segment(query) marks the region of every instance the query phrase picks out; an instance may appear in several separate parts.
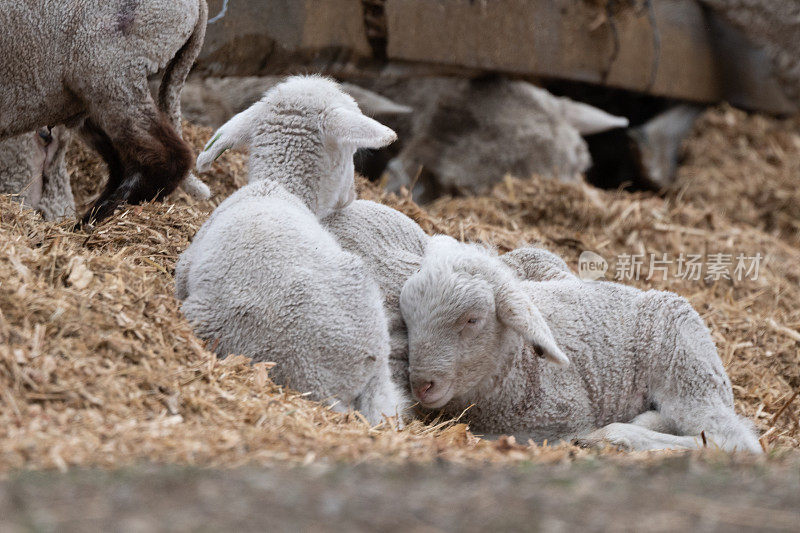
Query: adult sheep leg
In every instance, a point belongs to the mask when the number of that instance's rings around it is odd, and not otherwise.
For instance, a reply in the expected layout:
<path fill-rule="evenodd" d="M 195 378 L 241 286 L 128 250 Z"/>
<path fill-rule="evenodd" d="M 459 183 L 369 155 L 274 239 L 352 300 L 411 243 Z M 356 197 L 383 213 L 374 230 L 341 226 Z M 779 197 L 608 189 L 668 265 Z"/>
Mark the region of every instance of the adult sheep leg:
<path fill-rule="evenodd" d="M 38 210 L 46 220 L 56 220 L 63 217 L 74 217 L 75 207 L 64 157 L 69 141 L 69 133 L 62 125 L 51 129 L 45 128 L 0 141 L 0 193 L 14 194 L 26 206 Z"/>
<path fill-rule="evenodd" d="M 45 153 L 45 161 L 42 174 L 42 195 L 38 207 L 45 220 L 57 220 L 64 217 L 75 217 L 75 204 L 65 160 L 70 138 L 70 132 L 63 126 L 58 126 L 50 130 L 43 128 L 37 133 Z"/>
<path fill-rule="evenodd" d="M 0 194 L 8 194 L 17 195 L 17 200 L 31 208 L 36 208 L 41 198 L 42 190 L 41 170 L 44 165 L 44 153 L 40 148 L 34 132 L 30 132 L 0 141 Z"/>
<path fill-rule="evenodd" d="M 193 156 L 190 147 L 183 141 L 165 115 L 156 108 L 148 89 L 146 80 L 144 76 L 134 91 L 122 90 L 112 93 L 118 98 L 114 101 L 103 101 L 99 104 L 92 102 L 84 131 L 109 165 L 109 179 L 103 192 L 90 210 L 83 218 L 84 223 L 94 219 L 99 221 L 112 214 L 115 208 L 123 202 L 136 203 L 165 197 L 179 185 L 191 168 Z M 106 80 L 107 84 L 114 81 Z"/>

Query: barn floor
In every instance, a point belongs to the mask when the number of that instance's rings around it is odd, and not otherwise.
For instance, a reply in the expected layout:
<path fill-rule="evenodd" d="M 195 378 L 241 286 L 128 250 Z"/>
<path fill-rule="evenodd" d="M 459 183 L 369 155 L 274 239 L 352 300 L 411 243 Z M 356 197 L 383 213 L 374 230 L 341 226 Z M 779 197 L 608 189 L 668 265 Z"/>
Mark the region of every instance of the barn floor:
<path fill-rule="evenodd" d="M 402 209 L 427 230 L 490 243 L 503 251 L 535 241 L 563 255 L 574 269 L 583 250 L 591 250 L 609 260 L 608 278 L 613 278 L 623 254 L 645 254 L 641 278 L 628 284 L 673 290 L 688 298 L 709 324 L 734 385 L 737 408 L 755 421 L 768 454 L 751 466 L 715 471 L 724 461 L 711 449 L 696 460 L 681 454 L 624 454 L 611 450 L 589 451 L 566 444 L 535 445 L 506 439 L 491 442 L 476 437 L 459 421 L 414 422 L 399 433 L 387 425 L 372 429 L 356 416 L 333 413 L 269 382 L 269 368 L 235 357 L 217 361 L 192 334 L 172 295 L 172 271 L 177 257 L 216 204 L 246 180 L 243 154 L 225 154 L 205 179 L 216 192 L 212 202 L 195 203 L 178 193 L 171 203 L 129 207 L 89 234 L 72 230 L 67 223 L 48 225 L 7 198 L 0 198 L 0 474 L 12 477 L 0 489 L 0 511 L 7 509 L 20 524 L 79 523 L 72 510 L 56 506 L 66 483 L 98 505 L 98 523 L 127 501 L 153 503 L 153 521 L 188 496 L 179 491 L 156 503 L 146 486 L 181 484 L 223 507 L 248 509 L 248 492 L 294 481 L 298 497 L 324 498 L 301 479 L 325 479 L 324 489 L 336 494 L 343 483 L 356 498 L 335 512 L 361 505 L 352 519 L 354 527 L 365 527 L 371 492 L 402 478 L 404 499 L 383 503 L 420 509 L 411 525 L 437 527 L 472 515 L 453 517 L 447 482 L 463 482 L 483 506 L 506 493 L 520 515 L 496 515 L 491 508 L 477 524 L 523 519 L 538 508 L 537 519 L 567 526 L 581 525 L 582 515 L 569 513 L 570 502 L 594 508 L 613 499 L 640 501 L 645 510 L 675 486 L 675 520 L 710 520 L 711 527 L 740 516 L 739 525 L 754 525 L 737 498 L 749 491 L 748 505 L 780 526 L 796 516 L 798 471 L 800 456 L 800 207 L 800 121 L 781 121 L 721 107 L 706 112 L 688 146 L 677 190 L 663 195 L 596 190 L 584 185 L 507 178 L 482 198 L 444 198 L 422 208 L 403 197 L 386 196 L 373 185 L 361 183 L 361 195 Z M 647 281 L 650 253 L 676 260 L 680 254 L 731 254 L 761 257 L 758 279 L 678 279 L 673 262 L 665 282 L 660 273 Z M 102 166 L 78 145 L 69 155 L 76 197 L 87 202 L 96 191 Z M 227 476 L 215 471 L 148 468 L 114 474 L 81 470 L 63 477 L 18 471 L 126 468 L 144 461 L 191 467 L 265 466 L 270 470 L 238 470 Z M 696 509 L 707 480 L 731 497 L 712 508 L 710 518 Z M 53 515 L 36 515 L 29 504 L 41 497 L 54 501 Z M 211 131 L 187 125 L 187 135 L 198 149 Z M 273 507 L 252 507 L 247 519 L 281 512 L 280 502 Z M 203 487 L 221 477 L 231 488 L 231 495 Z M 599 522 L 613 526 L 626 510 L 618 507 Z M 302 520 L 325 521 L 325 504 Z M 130 493 L 118 500 L 121 480 L 131 479 Z M 523 476 L 527 471 L 542 472 L 543 486 Z M 705 474 L 684 478 L 681 474 L 696 465 Z M 273 468 L 306 464 L 297 474 Z M 794 504 L 794 514 L 766 512 Z M 653 502 L 637 489 L 649 483 Z M 180 520 L 198 520 L 186 506 Z M 357 488 L 359 472 L 372 482 Z M 585 485 L 581 472 L 597 472 Z M 490 464 L 479 477 L 471 468 Z M 515 472 L 506 486 L 502 472 Z M 343 463 L 365 463 L 351 471 Z"/>

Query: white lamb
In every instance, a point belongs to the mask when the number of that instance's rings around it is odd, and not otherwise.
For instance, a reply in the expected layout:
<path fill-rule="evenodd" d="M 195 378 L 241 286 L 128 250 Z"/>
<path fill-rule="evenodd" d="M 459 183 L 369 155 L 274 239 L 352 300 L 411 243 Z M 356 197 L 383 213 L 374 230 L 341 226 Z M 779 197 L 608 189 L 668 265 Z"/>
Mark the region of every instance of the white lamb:
<path fill-rule="evenodd" d="M 342 92 L 337 84 L 321 77 L 294 77 L 268 91 L 260 102 L 236 116 L 218 130 L 197 162 L 202 171 L 227 148 L 249 146 L 249 184 L 226 199 L 205 223 L 176 266 L 176 295 L 183 300 L 182 310 L 197 332 L 220 356 L 233 353 L 278 363 L 271 375 L 278 382 L 311 394 L 314 399 L 333 401 L 336 409 L 358 408 L 372 424 L 402 409 L 400 398 L 390 379 L 388 330 L 380 292 L 358 257 L 343 250 L 317 220 L 354 201 L 353 156 L 357 148 L 380 148 L 395 140 L 394 131 L 361 114 L 353 99 Z"/>
<path fill-rule="evenodd" d="M 428 409 L 443 408 L 446 414 L 457 415 L 472 405 L 466 415 L 474 430 L 488 434 L 509 433 L 538 440 L 574 438 L 593 444 L 604 442 L 635 450 L 702 447 L 701 436 L 725 450 L 762 451 L 749 423 L 735 414 L 731 386 L 708 330 L 688 301 L 672 293 L 642 290 L 609 282 L 584 282 L 572 274 L 556 259 L 535 266 L 549 281 L 521 281 L 495 254 L 474 245 L 461 244 L 448 237 L 432 237 L 419 272 L 413 275 L 402 289 L 400 307 L 408 328 L 410 378 L 415 397 Z M 525 262 L 524 253 L 518 253 L 517 262 Z"/>
<path fill-rule="evenodd" d="M 51 129 L 43 128 L 36 132 L 31 132 L 0 141 L 0 193 L 16 195 L 23 204 L 40 212 L 45 220 L 56 220 L 63 217 L 73 217 L 75 213 L 75 205 L 65 161 L 65 155 L 69 141 L 69 133 L 66 128 L 59 126 Z"/>

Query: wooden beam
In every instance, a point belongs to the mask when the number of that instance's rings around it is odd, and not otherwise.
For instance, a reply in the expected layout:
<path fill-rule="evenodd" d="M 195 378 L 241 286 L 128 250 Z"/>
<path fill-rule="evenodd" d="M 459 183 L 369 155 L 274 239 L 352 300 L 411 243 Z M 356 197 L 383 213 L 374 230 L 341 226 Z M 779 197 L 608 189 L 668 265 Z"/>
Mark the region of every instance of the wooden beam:
<path fill-rule="evenodd" d="M 713 102 L 727 99 L 744 106 L 774 112 L 786 112 L 793 109 L 770 79 L 768 61 L 764 55 L 719 20 L 711 20 L 695 0 L 652 0 L 653 10 L 622 10 L 611 16 L 594 5 L 578 0 L 386 0 L 388 59 L 449 65 L 526 75 L 596 83 L 663 96 L 702 102 Z"/>
<path fill-rule="evenodd" d="M 224 17 L 209 25 L 205 47 L 198 61 L 198 70 L 207 75 L 258 75 L 317 70 L 342 77 L 382 73 L 388 61 L 394 73 L 468 75 L 490 71 L 532 78 L 554 78 L 593 83 L 708 104 L 726 99 L 737 106 L 775 113 L 788 113 L 796 109 L 783 95 L 771 75 L 768 57 L 713 13 L 704 11 L 696 0 L 651 0 L 652 10 L 618 10 L 611 16 L 588 0 L 386 0 L 381 14 L 369 13 L 372 25 L 386 28 L 385 57 L 375 57 L 373 28 L 368 28 L 362 0 L 262 0 L 250 2 L 230 1 Z M 224 0 L 209 0 L 211 15 L 218 13 Z"/>

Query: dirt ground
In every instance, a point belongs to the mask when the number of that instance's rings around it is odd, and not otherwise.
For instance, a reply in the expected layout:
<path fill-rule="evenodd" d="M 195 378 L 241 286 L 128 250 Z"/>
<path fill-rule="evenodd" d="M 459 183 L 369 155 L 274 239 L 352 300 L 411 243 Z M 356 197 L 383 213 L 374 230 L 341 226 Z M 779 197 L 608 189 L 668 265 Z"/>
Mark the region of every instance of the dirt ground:
<path fill-rule="evenodd" d="M 252 365 L 240 356 L 218 361 L 191 332 L 173 296 L 172 273 L 176 259 L 215 206 L 246 180 L 245 154 L 225 154 L 204 178 L 216 193 L 212 201 L 196 203 L 179 193 L 168 202 L 126 208 L 92 232 L 75 231 L 68 223 L 48 224 L 7 198 L 0 198 L 0 476 L 30 470 L 127 467 L 144 461 L 183 466 L 233 468 L 246 466 L 309 465 L 343 462 L 409 468 L 406 463 L 433 464 L 443 460 L 469 467 L 595 461 L 648 462 L 654 455 L 584 450 L 567 443 L 540 444 L 482 440 L 460 421 L 415 422 L 397 432 L 390 422 L 373 429 L 356 415 L 339 415 L 271 382 L 267 365 Z M 800 161 L 799 120 L 777 120 L 722 107 L 707 111 L 687 147 L 676 190 L 660 194 L 597 190 L 585 185 L 509 177 L 483 197 L 444 198 L 421 208 L 405 196 L 388 196 L 373 184 L 360 183 L 360 195 L 401 208 L 428 231 L 491 244 L 503 252 L 527 243 L 539 243 L 562 255 L 574 269 L 582 251 L 593 250 L 608 260 L 612 278 L 623 254 L 667 254 L 674 259 L 681 254 L 762 254 L 758 279 L 681 279 L 671 267 L 667 280 L 652 275 L 646 260 L 634 285 L 672 290 L 688 298 L 709 325 L 733 384 L 737 409 L 755 422 L 768 455 L 758 467 L 782 477 L 781 465 L 800 453 L 800 278 L 800 247 L 797 179 Z M 69 156 L 76 198 L 86 203 L 97 190 L 105 170 L 95 157 L 77 145 Z M 198 150 L 212 132 L 187 125 L 186 134 Z"/>
<path fill-rule="evenodd" d="M 158 466 L 147 466 L 116 471 L 78 470 L 65 475 L 26 472 L 0 484 L 0 529 L 7 531 L 208 531 L 413 531 L 417 532 L 506 530 L 529 531 L 797 531 L 800 527 L 800 464 L 731 464 L 727 458 L 676 456 L 653 464 L 619 465 L 607 460 L 554 465 L 520 464 L 506 468 L 463 466 L 447 463 L 390 465 L 319 465 L 296 468 L 251 468 L 226 471 Z"/>

